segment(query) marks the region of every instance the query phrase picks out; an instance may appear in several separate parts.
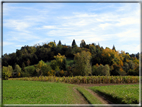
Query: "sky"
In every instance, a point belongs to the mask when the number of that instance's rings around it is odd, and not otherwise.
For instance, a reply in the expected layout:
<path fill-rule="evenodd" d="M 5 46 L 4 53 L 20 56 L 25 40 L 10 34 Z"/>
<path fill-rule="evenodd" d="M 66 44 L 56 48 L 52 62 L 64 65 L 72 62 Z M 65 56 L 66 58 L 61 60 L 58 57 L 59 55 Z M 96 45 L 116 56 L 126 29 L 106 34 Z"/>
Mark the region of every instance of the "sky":
<path fill-rule="evenodd" d="M 55 40 L 56 44 L 61 40 L 62 44 L 71 45 L 74 38 L 78 46 L 80 46 L 81 40 L 85 40 L 86 44 L 90 44 L 95 43 L 97 46 L 98 42 L 104 48 L 108 47 L 112 49 L 113 45 L 115 46 L 116 50 L 120 52 L 122 50 L 129 53 L 129 54 L 136 53 L 140 52 L 140 3 L 4 3 L 3 6 L 3 54 L 7 53 L 8 54 L 16 52 L 16 49 L 21 49 L 21 47 L 26 45 L 33 46 L 38 43 L 41 45 L 44 43 L 48 43 Z"/>

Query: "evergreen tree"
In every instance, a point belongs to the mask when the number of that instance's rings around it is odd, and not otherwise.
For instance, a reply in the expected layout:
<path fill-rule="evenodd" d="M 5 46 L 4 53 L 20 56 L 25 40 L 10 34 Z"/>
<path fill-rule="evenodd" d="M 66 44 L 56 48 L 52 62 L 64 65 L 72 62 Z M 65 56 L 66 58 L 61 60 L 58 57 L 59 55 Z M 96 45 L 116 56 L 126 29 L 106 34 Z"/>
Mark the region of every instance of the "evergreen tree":
<path fill-rule="evenodd" d="M 73 40 L 72 45 L 72 47 L 76 47 L 77 46 L 75 40 Z"/>
<path fill-rule="evenodd" d="M 115 50 L 116 51 L 114 44 L 112 50 Z"/>
<path fill-rule="evenodd" d="M 61 41 L 59 39 L 58 45 L 61 45 Z"/>

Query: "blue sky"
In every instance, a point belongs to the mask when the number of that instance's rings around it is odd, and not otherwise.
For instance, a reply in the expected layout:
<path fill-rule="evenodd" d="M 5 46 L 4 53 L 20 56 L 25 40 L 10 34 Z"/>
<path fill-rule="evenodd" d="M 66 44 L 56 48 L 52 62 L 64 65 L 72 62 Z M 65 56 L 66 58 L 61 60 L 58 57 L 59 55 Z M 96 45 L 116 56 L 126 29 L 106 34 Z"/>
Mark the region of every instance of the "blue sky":
<path fill-rule="evenodd" d="M 42 43 L 48 43 L 55 40 L 56 44 L 61 39 L 62 44 L 71 45 L 74 38 L 78 46 L 83 38 L 87 44 L 95 43 L 100 45 L 100 46 L 112 48 L 114 44 L 117 51 L 121 51 L 122 50 L 126 52 L 133 53 L 140 52 L 140 4 L 136 3 L 4 3 L 3 6 L 3 54 L 7 53 L 7 54 L 11 53 L 16 52 L 16 49 L 20 49 L 23 46 L 27 45 L 32 46 L 38 43 L 42 45 Z"/>

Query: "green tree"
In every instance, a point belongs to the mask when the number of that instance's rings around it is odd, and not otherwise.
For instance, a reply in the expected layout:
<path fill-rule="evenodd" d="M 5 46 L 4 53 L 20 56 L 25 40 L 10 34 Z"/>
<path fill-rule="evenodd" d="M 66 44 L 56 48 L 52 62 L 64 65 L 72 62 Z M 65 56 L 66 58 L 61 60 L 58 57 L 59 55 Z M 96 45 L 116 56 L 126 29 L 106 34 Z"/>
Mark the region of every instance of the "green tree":
<path fill-rule="evenodd" d="M 36 67 L 36 71 L 39 75 L 43 75 L 43 70 L 42 72 L 41 68 L 46 65 L 44 61 L 42 60 L 40 60 Z"/>
<path fill-rule="evenodd" d="M 98 75 L 97 68 L 97 66 L 95 65 L 93 65 L 92 70 L 92 75 Z"/>
<path fill-rule="evenodd" d="M 49 72 L 53 69 L 49 66 L 51 65 L 45 65 L 41 67 L 41 70 L 43 74 L 43 76 L 48 76 L 48 72 Z"/>
<path fill-rule="evenodd" d="M 101 76 L 104 75 L 102 71 L 103 71 L 104 67 L 102 64 L 100 64 L 97 69 L 97 74 Z"/>
<path fill-rule="evenodd" d="M 91 57 L 91 53 L 89 52 L 83 51 L 80 53 L 75 54 L 74 61 L 75 59 L 75 66 L 74 73 L 78 74 L 76 75 L 86 76 L 90 74 L 92 74 L 92 70 L 90 62 Z"/>
<path fill-rule="evenodd" d="M 10 77 L 12 76 L 13 69 L 12 66 L 8 65 L 8 67 L 4 66 L 3 65 L 2 78 L 6 80 Z"/>
<path fill-rule="evenodd" d="M 12 66 L 8 65 L 8 67 L 9 77 L 13 76 L 12 75 L 13 70 Z"/>
<path fill-rule="evenodd" d="M 130 69 L 134 69 L 135 65 L 131 59 L 128 63 L 130 68 Z"/>
<path fill-rule="evenodd" d="M 129 64 L 126 62 L 124 62 L 123 68 L 126 73 L 128 72 L 129 68 Z"/>
<path fill-rule="evenodd" d="M 21 68 L 17 63 L 15 66 L 15 70 L 13 71 L 17 72 L 18 77 L 22 76 L 21 75 Z"/>
<path fill-rule="evenodd" d="M 55 69 L 58 65 L 57 66 L 57 61 L 56 60 L 52 60 L 50 64 L 51 67 L 54 71 Z"/>
<path fill-rule="evenodd" d="M 96 52 L 96 47 L 93 45 L 89 45 L 89 47 L 91 54 L 97 53 Z"/>
<path fill-rule="evenodd" d="M 22 66 L 22 71 L 26 70 L 25 69 L 25 63 L 23 61 Z"/>
<path fill-rule="evenodd" d="M 29 74 L 29 76 L 33 76 L 36 70 L 34 66 L 27 66 L 29 67 L 25 67 L 25 72 Z"/>
<path fill-rule="evenodd" d="M 107 64 L 103 67 L 102 74 L 102 75 L 106 76 L 110 76 L 110 68 L 108 64 Z"/>

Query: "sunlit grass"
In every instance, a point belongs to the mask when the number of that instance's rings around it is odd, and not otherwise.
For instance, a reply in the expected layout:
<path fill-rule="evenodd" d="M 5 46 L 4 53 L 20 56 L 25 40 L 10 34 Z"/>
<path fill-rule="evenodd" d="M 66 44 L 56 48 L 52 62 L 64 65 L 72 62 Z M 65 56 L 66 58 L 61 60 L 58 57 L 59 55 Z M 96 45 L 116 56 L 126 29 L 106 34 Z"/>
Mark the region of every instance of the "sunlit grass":
<path fill-rule="evenodd" d="M 3 103 L 6 104 L 76 104 L 80 103 L 80 99 L 74 92 L 72 88 L 74 85 L 62 83 L 53 83 L 49 82 L 31 81 L 27 81 L 9 80 L 3 80 Z"/>
<path fill-rule="evenodd" d="M 133 85 L 119 85 L 103 86 L 98 86 L 90 87 L 90 90 L 91 88 L 94 92 L 98 92 L 97 93 L 102 95 L 108 98 L 113 102 L 117 104 L 126 104 L 124 103 L 129 104 L 138 104 L 139 102 L 139 85 L 137 84 Z"/>

